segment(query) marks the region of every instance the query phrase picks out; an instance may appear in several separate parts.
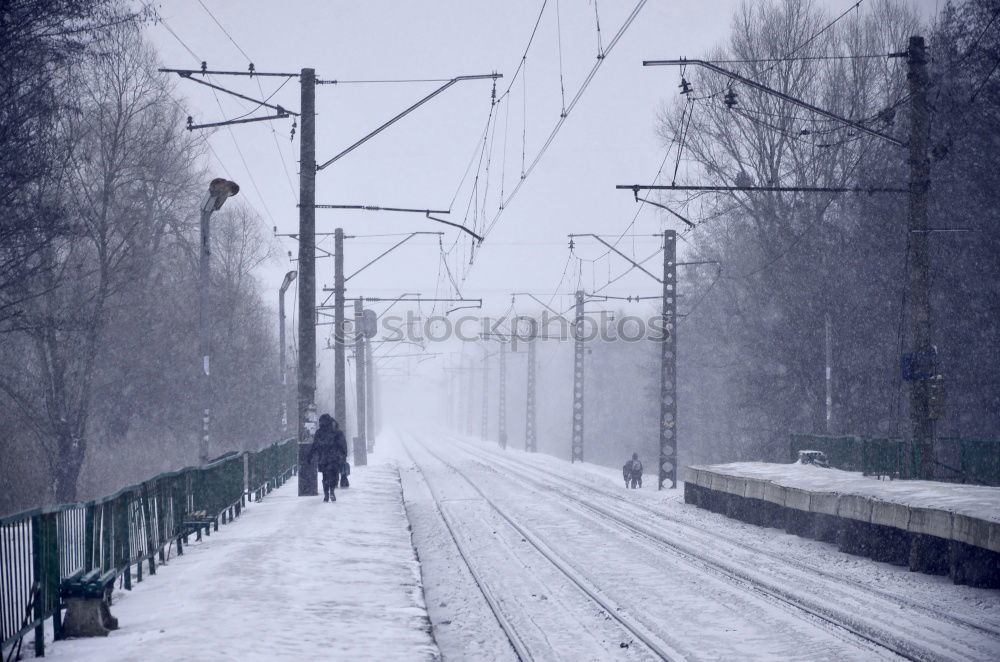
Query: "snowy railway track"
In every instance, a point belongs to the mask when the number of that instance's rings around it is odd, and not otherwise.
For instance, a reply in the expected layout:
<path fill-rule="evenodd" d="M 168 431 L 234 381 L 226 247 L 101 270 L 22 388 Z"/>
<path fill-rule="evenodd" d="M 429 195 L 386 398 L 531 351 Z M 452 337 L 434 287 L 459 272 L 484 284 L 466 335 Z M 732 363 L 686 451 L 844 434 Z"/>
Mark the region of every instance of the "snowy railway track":
<path fill-rule="evenodd" d="M 804 572 L 821 576 L 838 583 L 851 585 L 868 595 L 874 594 L 901 607 L 917 610 L 935 619 L 947 622 L 959 627 L 975 630 L 996 638 L 1000 641 L 1000 629 L 972 621 L 885 590 L 843 575 L 836 574 L 787 556 L 750 546 L 743 542 L 714 530 L 696 527 L 681 519 L 647 505 L 633 501 L 614 491 L 601 488 L 590 483 L 573 479 L 512 457 L 487 451 L 488 456 L 506 461 L 519 469 L 526 468 L 542 475 L 555 478 L 574 487 L 595 493 L 702 536 L 708 536 L 722 543 L 735 546 L 749 553 L 765 557 L 776 562 L 792 566 Z M 463 440 L 453 437 L 459 443 L 468 444 Z M 466 447 L 481 451 L 473 446 Z"/>
<path fill-rule="evenodd" d="M 434 500 L 435 512 L 443 523 L 451 538 L 459 555 L 474 581 L 519 660 L 526 662 L 534 659 L 514 627 L 504 612 L 499 602 L 493 592 L 472 564 L 450 518 L 441 507 L 441 501 L 436 491 L 431 485 L 419 464 L 414 457 L 408 447 L 404 446 L 404 449 L 412 464 L 420 473 L 423 481 Z"/>
<path fill-rule="evenodd" d="M 507 523 L 573 585 L 589 599 L 596 603 L 607 616 L 615 620 L 628 632 L 642 642 L 657 659 L 669 662 L 682 662 L 686 658 L 642 626 L 624 616 L 621 607 L 613 604 L 601 594 L 579 573 L 540 539 L 517 522 L 502 508 L 491 499 L 471 480 L 465 476 L 452 464 L 442 458 L 411 434 L 410 436 L 427 454 L 465 480 L 487 505 Z M 443 501 L 406 443 L 403 448 L 422 478 L 435 503 L 435 510 L 445 525 L 459 554 L 518 658 L 524 662 L 537 659 L 533 654 L 501 606 L 500 601 L 475 567 L 457 532 L 457 527 L 443 507 Z"/>
<path fill-rule="evenodd" d="M 649 540 L 688 562 L 724 577 L 746 590 L 763 594 L 827 624 L 904 658 L 914 660 L 963 659 L 993 659 L 1000 646 L 1000 639 L 994 639 L 991 650 L 983 650 L 968 642 L 968 638 L 954 635 L 978 633 L 980 641 L 983 634 L 998 638 L 996 630 L 833 575 L 779 555 L 760 551 L 728 537 L 696 527 L 614 493 L 499 453 L 487 451 L 456 437 L 452 437 L 478 463 L 495 471 L 501 468 L 504 476 L 562 496 L 587 511 Z M 673 532 L 657 530 L 566 490 L 554 487 L 552 479 L 573 488 L 616 500 L 616 505 L 656 518 L 660 523 L 681 529 Z M 747 559 L 747 555 L 764 556 L 787 567 L 780 569 L 802 584 L 802 590 L 788 589 Z M 902 608 L 918 611 L 925 617 L 920 622 L 896 619 L 897 624 L 906 623 L 907 638 L 887 629 L 880 621 Z M 702 551 L 720 543 L 734 549 L 708 554 Z M 937 626 L 941 621 L 964 632 L 942 632 Z M 857 603 L 831 607 L 827 602 L 838 600 Z M 544 477 L 541 481 L 523 476 L 525 470 Z M 859 615 L 858 606 L 867 606 L 868 619 Z M 845 582 L 856 591 L 853 595 L 845 591 Z"/>

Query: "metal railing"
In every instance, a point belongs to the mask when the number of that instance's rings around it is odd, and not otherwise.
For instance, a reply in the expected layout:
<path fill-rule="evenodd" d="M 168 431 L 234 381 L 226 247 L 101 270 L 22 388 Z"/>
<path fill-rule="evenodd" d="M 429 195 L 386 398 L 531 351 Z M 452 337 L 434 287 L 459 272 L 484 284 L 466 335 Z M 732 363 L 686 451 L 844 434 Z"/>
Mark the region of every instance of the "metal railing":
<path fill-rule="evenodd" d="M 919 445 L 903 439 L 866 437 L 851 435 L 839 435 L 791 434 L 790 456 L 793 461 L 797 459 L 799 450 L 819 450 L 826 454 L 830 466 L 848 471 L 860 471 L 866 475 L 884 476 L 892 478 L 918 479 L 921 462 L 921 450 Z M 1000 486 L 1000 440 L 963 437 L 942 437 L 937 440 L 941 448 L 945 450 L 945 456 L 951 458 L 956 466 L 939 460 L 937 464 L 940 469 L 938 480 L 983 485 Z"/>
<path fill-rule="evenodd" d="M 183 540 L 193 531 L 192 522 L 214 527 L 238 517 L 248 498 L 257 500 L 286 481 L 297 467 L 297 442 L 292 438 L 257 451 L 228 454 L 201 467 L 189 467 L 157 476 L 97 500 L 30 510 L 0 518 L 0 652 L 19 642 L 34 628 L 36 655 L 44 654 L 44 622 L 51 617 L 56 639 L 61 637 L 60 582 L 80 571 L 117 571 L 125 588 L 130 590 L 133 577 L 141 582 L 145 562 L 151 575 L 156 573 L 157 560 L 164 562 L 169 545 L 176 542 L 178 555 L 183 553 Z"/>

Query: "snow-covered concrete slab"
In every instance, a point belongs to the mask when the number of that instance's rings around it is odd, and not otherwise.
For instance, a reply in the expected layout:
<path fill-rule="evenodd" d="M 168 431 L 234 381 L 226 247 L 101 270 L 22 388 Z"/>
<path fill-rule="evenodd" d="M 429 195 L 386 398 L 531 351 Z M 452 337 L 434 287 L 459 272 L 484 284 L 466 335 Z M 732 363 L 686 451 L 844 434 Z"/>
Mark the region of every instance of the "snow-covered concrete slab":
<path fill-rule="evenodd" d="M 954 540 L 1000 552 L 1000 487 L 988 487 L 919 480 L 891 481 L 865 476 L 861 473 L 822 468 L 811 465 L 740 462 L 726 464 L 688 467 L 687 481 L 714 488 L 736 480 L 746 480 L 745 496 L 783 504 L 790 507 L 859 520 Z"/>
<path fill-rule="evenodd" d="M 46 650 L 49 657 L 78 661 L 145 660 L 416 660 L 439 659 L 439 651 L 431 636 L 420 581 L 420 568 L 412 547 L 397 470 L 394 463 L 355 468 L 350 489 L 337 490 L 337 502 L 324 504 L 321 497 L 298 497 L 295 479 L 257 503 L 249 506 L 242 517 L 204 539 L 186 546 L 184 556 L 173 558 L 130 592 L 116 592 L 112 610 L 121 627 L 106 638 L 60 641 Z"/>

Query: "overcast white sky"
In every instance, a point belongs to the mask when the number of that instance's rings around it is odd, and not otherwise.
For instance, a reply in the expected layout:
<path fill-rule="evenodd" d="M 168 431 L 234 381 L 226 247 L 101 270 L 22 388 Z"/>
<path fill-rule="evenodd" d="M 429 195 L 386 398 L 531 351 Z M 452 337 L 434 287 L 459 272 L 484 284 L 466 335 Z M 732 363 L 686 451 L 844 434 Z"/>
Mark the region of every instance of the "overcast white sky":
<path fill-rule="evenodd" d="M 585 288 L 599 286 L 628 266 L 616 256 L 593 263 L 570 261 L 567 276 L 567 232 L 621 233 L 638 210 L 629 192 L 615 191 L 615 184 L 651 183 L 665 155 L 654 128 L 659 107 L 677 96 L 678 71 L 667 68 L 643 68 L 642 59 L 698 57 L 726 38 L 738 0 L 650 0 L 604 62 L 548 150 L 500 217 L 470 267 L 468 239 L 462 238 L 447 259 L 465 296 L 486 298 L 486 308 L 496 314 L 507 309 L 511 292 L 567 293 L 552 304 L 566 309 L 578 277 Z M 205 59 L 210 69 L 246 70 L 249 58 L 259 71 L 295 71 L 312 66 L 323 80 L 420 79 L 499 72 L 498 95 L 508 88 L 543 4 L 542 0 L 468 1 L 164 0 L 157 7 L 165 22 L 149 26 L 148 33 L 166 67 L 195 68 Z M 476 172 L 482 193 L 487 173 L 476 158 L 462 187 L 460 183 L 481 141 L 490 111 L 491 82 L 474 80 L 453 87 L 317 176 L 317 203 L 452 209 L 451 220 L 464 221 Z M 518 183 L 523 163 L 530 164 L 559 118 L 564 97 L 568 105 L 595 62 L 597 53 L 596 4 L 605 47 L 636 5 L 636 0 L 548 0 L 525 64 L 526 75 L 517 78 L 490 131 L 489 191 L 477 224 L 489 224 L 497 213 L 501 177 L 505 196 Z M 260 211 L 266 224 L 286 233 L 297 231 L 298 139 L 289 141 L 290 120 L 221 128 L 211 136 L 212 172 L 240 182 L 242 198 Z M 440 84 L 424 82 L 399 84 L 344 83 L 317 87 L 317 159 L 320 164 Z M 386 297 L 406 291 L 447 297 L 451 291 L 435 237 L 419 237 L 351 281 L 349 294 Z M 444 248 L 452 247 L 458 232 L 417 215 L 317 210 L 317 231 L 343 227 L 349 235 L 365 235 L 444 230 Z M 178 81 L 176 96 L 198 123 L 247 114 L 254 105 L 213 93 L 195 83 Z M 655 251 L 659 243 L 651 234 L 679 225 L 648 207 L 643 210 L 622 248 L 641 257 Z M 345 267 L 349 273 L 396 241 L 398 237 L 367 237 L 348 241 Z M 212 77 L 213 81 L 257 98 L 271 94 L 283 80 Z M 656 283 L 636 271 L 605 291 L 612 294 L 655 294 Z M 292 78 L 270 101 L 299 110 L 299 83 Z M 295 266 L 283 260 L 260 271 L 265 287 L 276 291 L 285 271 Z M 581 240 L 575 253 L 584 259 L 605 253 L 593 240 Z M 317 283 L 332 285 L 332 260 L 317 260 Z M 830 0 L 823 3 L 833 17 L 855 4 L 856 0 Z M 914 0 L 929 19 L 942 1 Z M 293 240 L 282 239 L 282 252 L 297 250 Z M 534 312 L 532 305 L 518 302 L 518 310 Z"/>

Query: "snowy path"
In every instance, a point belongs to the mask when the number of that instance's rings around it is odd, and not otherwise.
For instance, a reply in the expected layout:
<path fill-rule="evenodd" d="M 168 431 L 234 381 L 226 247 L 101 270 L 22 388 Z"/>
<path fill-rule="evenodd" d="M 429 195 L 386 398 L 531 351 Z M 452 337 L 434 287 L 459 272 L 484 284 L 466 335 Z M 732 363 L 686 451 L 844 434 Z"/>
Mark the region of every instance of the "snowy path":
<path fill-rule="evenodd" d="M 1000 614 L 996 592 L 953 586 L 940 578 L 914 575 L 888 565 L 850 558 L 834 567 L 828 563 L 831 556 L 847 557 L 829 546 L 717 518 L 709 518 L 689 507 L 656 491 L 625 492 L 611 469 L 567 465 L 553 458 L 498 451 L 494 446 L 423 434 L 409 446 L 429 445 L 488 495 L 516 514 L 520 522 L 570 559 L 603 592 L 690 658 L 791 659 L 868 659 L 893 656 L 895 650 L 912 659 L 996 659 L 1000 644 L 996 621 Z M 438 639 L 447 658 L 449 641 L 439 632 Z M 425 582 L 437 584 L 425 564 Z M 757 544 L 780 536 L 782 544 Z M 420 549 L 420 526 L 415 523 L 415 539 Z M 432 621 L 443 617 L 437 611 L 431 608 Z M 640 590 L 622 590 L 620 586 L 639 586 Z"/>
<path fill-rule="evenodd" d="M 185 555 L 175 558 L 129 592 L 118 592 L 112 610 L 122 627 L 107 638 L 60 641 L 46 651 L 56 659 L 102 662 L 113 660 L 422 660 L 440 657 L 430 634 L 419 579 L 419 569 L 411 543 L 396 470 L 392 464 L 356 468 L 350 489 L 337 490 L 337 503 L 323 503 L 321 497 L 298 497 L 295 479 L 248 508 L 242 517 L 200 542 L 185 547 Z"/>

